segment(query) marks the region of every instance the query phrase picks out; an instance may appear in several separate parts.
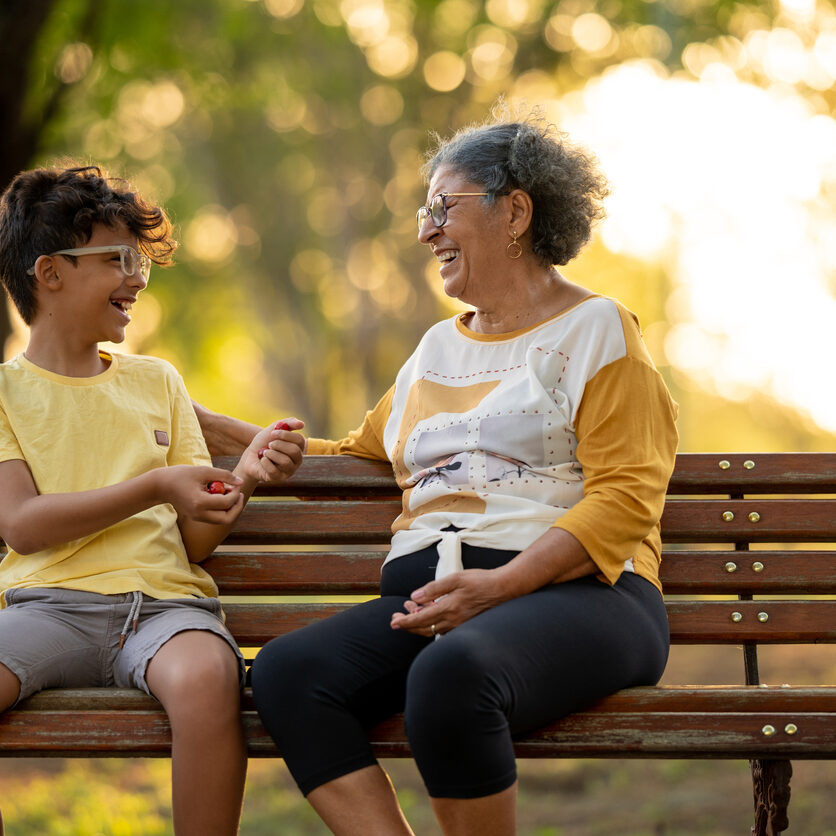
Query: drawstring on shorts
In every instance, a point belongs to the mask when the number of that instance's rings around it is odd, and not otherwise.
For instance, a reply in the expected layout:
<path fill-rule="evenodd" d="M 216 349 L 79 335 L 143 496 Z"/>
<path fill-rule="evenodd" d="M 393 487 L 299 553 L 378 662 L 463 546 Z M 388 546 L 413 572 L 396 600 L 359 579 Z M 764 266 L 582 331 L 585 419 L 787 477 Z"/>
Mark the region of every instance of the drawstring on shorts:
<path fill-rule="evenodd" d="M 143 600 L 142 592 L 134 591 L 131 594 L 132 598 L 131 607 L 121 632 L 119 642 L 120 651 L 124 646 L 129 628 L 132 628 L 133 633 L 137 633 L 138 622 Z"/>

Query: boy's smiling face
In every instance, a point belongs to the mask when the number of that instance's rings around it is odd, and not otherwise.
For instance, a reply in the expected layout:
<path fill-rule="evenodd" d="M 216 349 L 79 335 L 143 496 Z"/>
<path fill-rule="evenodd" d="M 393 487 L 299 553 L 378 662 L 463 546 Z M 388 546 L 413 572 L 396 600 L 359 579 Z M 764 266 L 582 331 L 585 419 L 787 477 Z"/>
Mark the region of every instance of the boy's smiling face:
<path fill-rule="evenodd" d="M 73 257 L 57 255 L 52 257 L 54 269 L 60 277 L 65 291 L 61 304 L 71 316 L 64 320 L 74 336 L 95 343 L 106 341 L 121 343 L 125 337 L 125 329 L 131 319 L 130 311 L 140 292 L 148 285 L 138 268 L 130 277 L 123 272 L 119 252 L 85 254 Z M 126 245 L 138 250 L 137 237 L 124 226 L 110 227 L 96 223 L 90 239 L 83 248 Z"/>

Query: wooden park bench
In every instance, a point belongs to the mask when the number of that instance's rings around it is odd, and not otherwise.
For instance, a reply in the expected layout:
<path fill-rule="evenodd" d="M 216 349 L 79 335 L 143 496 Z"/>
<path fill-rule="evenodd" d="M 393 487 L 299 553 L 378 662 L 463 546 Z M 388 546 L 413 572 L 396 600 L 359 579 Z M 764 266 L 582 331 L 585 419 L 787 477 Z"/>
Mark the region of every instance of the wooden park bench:
<path fill-rule="evenodd" d="M 741 646 L 739 681 L 726 684 L 630 688 L 516 741 L 520 758 L 702 758 L 751 760 L 754 785 L 756 835 L 785 831 L 792 759 L 833 759 L 836 754 L 836 685 L 802 686 L 759 683 L 757 645 L 833 643 L 836 639 L 836 454 L 679 454 L 662 522 L 665 550 L 662 571 L 673 643 Z M 391 523 L 400 508 L 399 494 L 388 466 L 349 457 L 309 457 L 291 481 L 253 497 L 228 541 L 204 564 L 220 586 L 229 626 L 249 659 L 265 641 L 338 611 L 360 596 L 374 596 Z M 134 689 L 46 690 L 0 717 L 0 755 L 65 757 L 168 756 L 171 736 L 165 714 L 155 700 Z M 261 725 L 248 691 L 244 699 L 243 719 L 251 757 L 280 757 Z M 371 731 L 375 751 L 382 757 L 410 756 L 400 716 Z"/>

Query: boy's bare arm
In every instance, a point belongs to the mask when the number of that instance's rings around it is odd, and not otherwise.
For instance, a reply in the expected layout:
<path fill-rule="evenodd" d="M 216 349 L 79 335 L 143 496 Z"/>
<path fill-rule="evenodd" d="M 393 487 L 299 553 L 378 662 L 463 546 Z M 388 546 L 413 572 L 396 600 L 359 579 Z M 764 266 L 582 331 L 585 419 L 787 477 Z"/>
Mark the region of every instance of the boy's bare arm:
<path fill-rule="evenodd" d="M 0 534 L 10 547 L 21 554 L 28 554 L 95 533 L 157 504 L 172 503 L 180 516 L 220 525 L 233 521 L 243 505 L 238 478 L 229 471 L 207 466 L 182 466 L 158 468 L 118 484 L 90 490 L 70 493 L 39 494 L 28 466 L 24 460 L 11 460 L 0 463 Z M 228 495 L 214 495 L 207 492 L 206 485 L 215 479 L 235 486 Z"/>
<path fill-rule="evenodd" d="M 228 533 L 258 481 L 276 483 L 293 474 L 301 462 L 304 438 L 292 430 L 304 426 L 300 420 L 288 419 L 289 430 L 276 430 L 272 425 L 258 434 L 244 454 L 233 472 L 208 466 L 180 465 L 155 469 L 115 485 L 72 493 L 39 494 L 28 466 L 24 460 L 11 460 L 0 463 L 0 535 L 10 547 L 20 554 L 28 554 L 93 534 L 158 504 L 170 503 L 178 513 L 178 522 L 189 559 L 197 562 L 209 555 Z M 211 494 L 206 487 L 213 481 L 223 482 L 229 490 L 224 494 Z"/>

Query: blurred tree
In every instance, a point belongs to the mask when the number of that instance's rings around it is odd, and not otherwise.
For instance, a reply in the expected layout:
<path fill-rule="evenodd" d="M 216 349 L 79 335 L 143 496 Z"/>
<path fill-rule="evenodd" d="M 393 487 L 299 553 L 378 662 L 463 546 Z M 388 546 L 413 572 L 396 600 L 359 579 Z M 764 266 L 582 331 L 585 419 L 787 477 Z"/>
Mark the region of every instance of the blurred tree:
<path fill-rule="evenodd" d="M 114 173 L 122 173 L 169 209 L 180 224 L 180 263 L 172 273 L 154 279 L 135 315 L 127 347 L 169 356 L 184 371 L 192 393 L 209 406 L 264 422 L 279 408 L 299 413 L 314 434 L 344 432 L 381 395 L 429 322 L 454 310 L 438 291 L 436 272 L 415 242 L 414 210 L 426 199 L 418 173 L 430 130 L 443 134 L 483 116 L 499 95 L 536 103 L 569 94 L 611 65 L 637 58 L 681 71 L 690 45 L 717 41 L 718 49 L 753 26 L 768 27 L 780 9 L 769 0 L 742 5 L 732 0 L 486 0 L 178 0 L 6 0 L 0 12 L 0 113 L 0 186 L 18 169 L 64 157 L 101 163 Z M 660 275 L 654 296 L 640 291 L 630 301 L 649 322 L 664 318 L 666 276 Z M 606 249 L 598 247 L 592 260 L 597 273 L 610 270 Z M 0 318 L 0 341 L 9 334 Z"/>
<path fill-rule="evenodd" d="M 37 151 L 45 126 L 59 113 L 62 96 L 67 85 L 57 80 L 47 89 L 41 89 L 40 107 L 27 98 L 34 87 L 31 77 L 34 67 L 33 56 L 40 36 L 56 4 L 56 0 L 7 0 L 0 8 L 0 41 L 3 45 L 0 55 L 0 112 L 3 116 L 3 129 L 0 133 L 0 190 L 4 187 L 16 173 L 27 166 Z M 0 304 L 0 346 L 4 343 L 10 332 L 10 324 L 6 307 Z M 98 0 L 90 0 L 88 7 L 89 13 L 78 30 L 82 33 L 88 34 Z"/>

